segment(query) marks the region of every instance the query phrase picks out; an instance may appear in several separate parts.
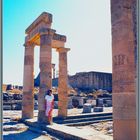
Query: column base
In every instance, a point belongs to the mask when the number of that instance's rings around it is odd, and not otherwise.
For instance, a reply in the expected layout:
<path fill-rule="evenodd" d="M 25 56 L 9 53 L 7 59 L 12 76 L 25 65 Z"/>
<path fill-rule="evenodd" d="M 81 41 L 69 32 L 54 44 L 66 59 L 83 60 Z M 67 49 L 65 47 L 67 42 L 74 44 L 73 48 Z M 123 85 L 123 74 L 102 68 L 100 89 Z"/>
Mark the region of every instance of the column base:
<path fill-rule="evenodd" d="M 34 106 L 31 104 L 26 104 L 22 106 L 22 119 L 32 119 L 34 116 Z M 23 102 L 23 104 L 24 104 L 24 103 Z"/>
<path fill-rule="evenodd" d="M 28 112 L 29 111 L 23 111 L 22 109 L 22 119 L 32 119 L 34 117 L 34 113 L 32 111 Z"/>
<path fill-rule="evenodd" d="M 66 102 L 62 101 L 58 101 L 58 117 L 63 118 L 67 117 L 67 103 L 68 105 L 67 100 Z M 64 99 L 66 100 L 68 99 Z"/>
<path fill-rule="evenodd" d="M 68 116 L 67 113 L 67 109 L 60 109 L 59 107 L 58 112 L 58 117 L 62 118 L 66 118 Z"/>
<path fill-rule="evenodd" d="M 44 123 L 48 124 L 48 118 L 45 114 L 45 111 L 44 110 L 40 110 L 38 113 L 38 123 Z"/>

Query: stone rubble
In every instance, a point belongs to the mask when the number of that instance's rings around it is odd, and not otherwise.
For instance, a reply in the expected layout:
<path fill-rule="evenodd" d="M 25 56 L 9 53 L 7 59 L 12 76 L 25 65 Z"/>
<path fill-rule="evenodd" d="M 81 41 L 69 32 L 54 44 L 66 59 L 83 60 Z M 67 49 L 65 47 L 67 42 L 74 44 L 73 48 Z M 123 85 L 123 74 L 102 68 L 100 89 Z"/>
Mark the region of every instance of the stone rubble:
<path fill-rule="evenodd" d="M 108 122 L 96 123 L 90 125 L 89 127 L 91 127 L 96 130 L 99 131 L 100 131 L 105 134 L 108 135 L 113 136 L 113 122 L 111 121 Z"/>

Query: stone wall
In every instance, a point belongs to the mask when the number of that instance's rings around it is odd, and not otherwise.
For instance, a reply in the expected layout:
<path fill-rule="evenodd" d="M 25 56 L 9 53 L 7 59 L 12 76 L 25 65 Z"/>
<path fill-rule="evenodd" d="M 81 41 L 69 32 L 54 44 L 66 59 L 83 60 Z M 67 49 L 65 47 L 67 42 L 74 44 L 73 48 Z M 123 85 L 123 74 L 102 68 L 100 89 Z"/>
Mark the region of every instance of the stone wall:
<path fill-rule="evenodd" d="M 72 87 L 80 89 L 103 89 L 111 91 L 112 89 L 112 74 L 110 73 L 94 72 L 83 72 L 79 73 L 76 73 L 76 75 L 72 76 L 69 77 L 69 83 Z"/>
<path fill-rule="evenodd" d="M 102 89 L 110 91 L 112 91 L 112 74 L 110 73 L 96 72 L 92 71 L 90 72 L 83 72 L 77 73 L 74 75 L 68 77 L 68 80 L 69 86 L 83 90 L 86 89 L 84 90 L 98 89 Z M 53 79 L 53 86 L 58 86 L 58 78 L 54 78 L 56 79 Z M 35 86 L 39 86 L 39 74 L 35 80 Z"/>

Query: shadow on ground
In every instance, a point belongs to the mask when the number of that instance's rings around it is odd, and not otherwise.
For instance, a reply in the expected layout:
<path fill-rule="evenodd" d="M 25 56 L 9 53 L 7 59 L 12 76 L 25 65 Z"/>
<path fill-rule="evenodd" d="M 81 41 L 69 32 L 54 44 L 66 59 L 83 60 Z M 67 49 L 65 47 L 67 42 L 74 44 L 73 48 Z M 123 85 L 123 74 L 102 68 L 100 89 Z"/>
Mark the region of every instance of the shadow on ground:
<path fill-rule="evenodd" d="M 28 130 L 19 133 L 15 133 L 6 135 L 3 135 L 3 140 L 31 140 L 36 139 L 36 140 L 40 137 L 42 137 L 41 135 L 37 133 L 33 133 L 33 132 L 27 129 Z M 42 136 L 47 138 L 44 139 L 48 140 L 47 139 L 49 140 L 50 139 L 46 137 L 46 136 Z"/>
<path fill-rule="evenodd" d="M 25 124 L 17 122 L 18 121 L 13 121 L 9 119 L 4 119 L 3 122 L 4 120 L 3 125 L 3 140 L 51 140 L 51 138 L 50 137 L 45 135 L 40 135 L 42 134 L 29 130 L 28 128 Z"/>

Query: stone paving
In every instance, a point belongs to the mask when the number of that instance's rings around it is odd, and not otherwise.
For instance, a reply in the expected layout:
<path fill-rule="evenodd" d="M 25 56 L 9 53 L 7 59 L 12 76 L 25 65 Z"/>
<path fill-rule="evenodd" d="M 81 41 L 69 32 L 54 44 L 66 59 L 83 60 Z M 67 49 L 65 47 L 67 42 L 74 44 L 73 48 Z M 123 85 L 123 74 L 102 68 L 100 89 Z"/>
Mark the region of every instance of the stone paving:
<path fill-rule="evenodd" d="M 72 135 L 78 137 L 80 138 L 78 139 L 93 140 L 112 140 L 114 139 L 110 136 L 105 135 L 100 132 L 93 129 L 85 128 L 79 129 L 75 127 L 70 127 L 62 125 L 54 124 L 50 126 L 48 126 L 48 127 L 55 131 L 56 131 L 56 130 L 61 132 L 62 134 L 62 132 L 68 135 Z"/>
<path fill-rule="evenodd" d="M 10 110 L 6 111 L 7 110 L 3 111 L 3 118 L 10 118 L 8 117 L 17 118 L 21 118 L 21 115 L 22 111 L 16 110 Z M 83 115 L 82 111 L 84 110 L 82 109 L 75 108 L 71 109 L 68 109 L 68 116 L 81 115 Z M 103 112 L 99 112 L 99 114 L 102 113 L 108 113 L 112 112 L 112 107 L 104 107 L 104 111 Z M 58 109 L 54 109 L 53 112 L 53 117 L 57 116 L 58 112 Z M 34 110 L 34 116 L 37 117 L 38 111 L 39 110 Z M 98 114 L 98 112 L 93 112 L 93 110 L 93 108 L 91 112 L 93 113 L 89 113 L 90 114 Z M 89 114 L 87 113 L 85 113 L 87 114 Z"/>
<path fill-rule="evenodd" d="M 72 140 L 76 140 L 74 139 L 81 140 L 113 140 L 113 137 L 111 136 L 105 135 L 99 131 L 98 131 L 94 129 L 90 129 L 85 127 L 81 128 L 71 127 L 67 126 L 54 123 L 51 125 L 46 125 L 46 127 L 44 127 L 44 131 L 45 130 L 50 133 L 56 136 L 56 135 L 63 138 L 63 139 Z M 38 127 L 36 123 L 37 122 L 37 118 L 33 118 L 35 119 L 30 119 L 26 120 L 26 124 L 27 124 L 33 127 Z"/>
<path fill-rule="evenodd" d="M 44 140 L 44 139 L 48 140 L 52 140 L 52 139 L 49 135 L 45 135 L 38 132 L 40 131 L 36 132 L 32 131 L 29 129 L 29 127 L 22 123 L 18 123 L 17 121 L 13 121 L 9 119 L 3 119 L 3 140 L 17 140 L 15 139 L 20 140 L 20 139 L 23 140 Z"/>
<path fill-rule="evenodd" d="M 96 123 L 84 126 L 78 126 L 75 128 L 81 129 L 85 128 L 86 129 L 91 130 L 95 131 L 93 130 L 96 130 L 106 135 L 113 136 L 113 121 L 108 121 L 106 122 Z"/>
<path fill-rule="evenodd" d="M 95 126 L 91 127 L 91 125 L 85 126 L 84 127 L 69 127 L 69 126 L 64 126 L 65 125 L 55 124 L 54 122 L 53 125 L 51 125 L 46 127 L 46 131 L 49 131 L 49 132 L 55 132 L 55 134 L 57 134 L 62 136 L 66 138 L 69 138 L 72 137 L 74 139 L 74 138 L 77 138 L 77 139 L 87 139 L 87 140 L 113 140 L 113 138 L 112 135 L 109 136 L 109 135 L 106 134 L 105 136 L 105 133 L 102 132 L 99 129 L 97 129 L 97 127 L 94 127 Z M 21 111 L 3 111 L 3 117 L 5 118 L 4 120 L 6 121 L 6 118 L 11 118 L 12 119 L 12 118 L 16 120 L 17 119 L 18 120 L 19 118 L 21 118 Z M 11 140 L 11 139 L 8 139 L 10 134 L 12 137 L 17 139 L 18 136 L 23 136 L 21 135 L 22 134 L 22 132 L 24 132 L 25 131 L 28 134 L 30 135 L 30 133 L 34 133 L 31 131 L 24 130 L 24 129 L 26 129 L 27 126 L 24 128 L 23 131 L 18 131 L 17 129 L 15 132 L 14 131 L 4 132 L 4 137 L 7 138 L 7 140 Z M 75 107 L 74 109 L 70 109 L 68 110 L 68 114 L 69 116 L 73 116 L 73 115 L 82 115 L 82 109 L 76 109 Z M 34 119 L 29 119 L 27 120 L 29 124 L 31 124 L 31 125 L 34 124 L 35 122 L 37 122 L 37 113 L 39 112 L 36 110 L 34 111 L 34 115 L 35 116 Z M 112 112 L 112 107 L 104 108 L 104 112 L 102 112 L 102 113 L 105 113 L 105 112 Z M 40 135 L 38 135 L 38 137 L 36 136 L 35 137 L 37 138 L 37 140 L 40 140 L 43 139 L 43 137 L 46 137 L 46 136 L 40 134 Z M 58 110 L 57 109 L 54 109 L 54 111 L 53 111 L 53 116 L 57 116 Z M 22 128 L 22 126 L 24 126 L 24 124 L 21 124 L 21 125 L 17 124 L 17 126 L 21 126 L 19 128 Z M 12 127 L 8 128 L 8 126 L 4 126 L 6 130 L 6 127 L 7 127 L 7 129 L 9 129 L 9 130 L 12 129 Z M 99 114 L 94 112 L 94 111 L 93 114 Z M 36 125 L 34 125 L 34 129 L 36 127 Z M 50 137 L 47 138 L 52 139 Z M 21 134 L 18 134 L 20 132 Z M 31 137 L 33 134 L 31 134 Z M 87 112 L 86 114 L 88 114 Z M 8 134 L 6 134 L 8 132 Z M 12 133 L 14 133 L 13 135 Z M 8 119 L 7 119 L 8 122 Z"/>

